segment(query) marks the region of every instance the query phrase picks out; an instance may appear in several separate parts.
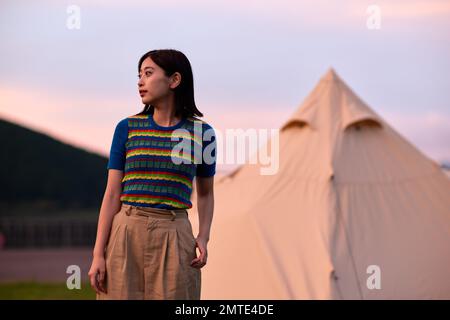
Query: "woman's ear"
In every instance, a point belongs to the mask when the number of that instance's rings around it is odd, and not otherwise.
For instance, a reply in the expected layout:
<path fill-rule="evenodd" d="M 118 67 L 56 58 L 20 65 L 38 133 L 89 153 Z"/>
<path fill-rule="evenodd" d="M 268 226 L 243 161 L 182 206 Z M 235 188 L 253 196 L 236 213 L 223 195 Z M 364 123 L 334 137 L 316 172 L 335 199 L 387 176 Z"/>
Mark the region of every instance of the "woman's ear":
<path fill-rule="evenodd" d="M 179 72 L 175 72 L 171 77 L 170 82 L 170 87 L 171 89 L 175 89 L 181 82 L 181 74 Z"/>

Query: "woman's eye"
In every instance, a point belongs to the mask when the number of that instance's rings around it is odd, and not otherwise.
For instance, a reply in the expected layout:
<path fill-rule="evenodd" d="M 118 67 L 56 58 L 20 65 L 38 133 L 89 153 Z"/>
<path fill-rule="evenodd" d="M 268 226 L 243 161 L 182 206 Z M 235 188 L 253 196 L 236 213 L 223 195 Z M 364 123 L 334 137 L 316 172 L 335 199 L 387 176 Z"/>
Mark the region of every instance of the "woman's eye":
<path fill-rule="evenodd" d="M 153 73 L 148 71 L 146 72 L 145 73 L 146 76 L 149 76 Z M 141 78 L 141 74 L 139 74 L 137 76 L 139 80 Z"/>

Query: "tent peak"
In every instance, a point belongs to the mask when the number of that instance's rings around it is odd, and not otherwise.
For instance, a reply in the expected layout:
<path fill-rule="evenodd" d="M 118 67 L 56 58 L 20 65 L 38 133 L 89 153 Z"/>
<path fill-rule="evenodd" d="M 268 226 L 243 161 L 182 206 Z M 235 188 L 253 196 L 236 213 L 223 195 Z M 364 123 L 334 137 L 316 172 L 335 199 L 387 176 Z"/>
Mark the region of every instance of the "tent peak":
<path fill-rule="evenodd" d="M 332 124 L 338 126 L 342 130 L 352 127 L 360 128 L 360 125 L 375 126 L 381 128 L 383 127 L 383 121 L 370 107 L 365 104 L 341 78 L 337 73 L 333 67 L 330 67 L 325 74 L 321 77 L 319 82 L 310 94 L 306 98 L 301 105 L 281 128 L 282 131 L 291 126 L 307 126 L 314 130 L 323 130 Z"/>
<path fill-rule="evenodd" d="M 333 67 L 329 67 L 329 68 L 322 78 L 323 80 L 334 81 L 340 80 L 340 78 Z"/>

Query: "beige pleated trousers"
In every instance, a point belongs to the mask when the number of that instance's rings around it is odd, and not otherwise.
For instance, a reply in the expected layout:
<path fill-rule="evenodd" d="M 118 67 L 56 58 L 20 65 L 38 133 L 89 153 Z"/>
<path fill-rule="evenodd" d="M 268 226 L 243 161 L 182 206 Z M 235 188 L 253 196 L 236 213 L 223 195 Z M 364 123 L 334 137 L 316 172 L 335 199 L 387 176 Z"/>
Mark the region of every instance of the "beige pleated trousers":
<path fill-rule="evenodd" d="M 140 299 L 200 300 L 201 288 L 201 269 L 190 266 L 191 261 L 197 256 L 195 240 L 187 211 L 183 209 L 173 210 L 134 206 L 122 203 L 121 209 L 114 217 L 108 242 L 105 250 L 106 272 L 106 293 L 97 294 L 96 300 L 115 299 Z"/>

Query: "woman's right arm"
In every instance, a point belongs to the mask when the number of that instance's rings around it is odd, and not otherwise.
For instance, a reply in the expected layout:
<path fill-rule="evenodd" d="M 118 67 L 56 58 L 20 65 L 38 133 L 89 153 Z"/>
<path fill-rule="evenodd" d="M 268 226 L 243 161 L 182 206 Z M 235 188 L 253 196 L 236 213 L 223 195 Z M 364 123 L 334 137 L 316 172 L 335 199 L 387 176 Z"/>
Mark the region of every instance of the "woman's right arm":
<path fill-rule="evenodd" d="M 108 172 L 108 180 L 99 215 L 96 240 L 93 252 L 93 259 L 91 268 L 88 274 L 90 279 L 91 286 L 95 289 L 96 292 L 102 291 L 106 293 L 106 289 L 104 285 L 105 275 L 106 270 L 105 267 L 105 250 L 111 229 L 112 221 L 115 214 L 120 211 L 121 204 L 120 197 L 122 190 L 121 184 L 123 176 L 123 170 L 109 169 Z"/>

